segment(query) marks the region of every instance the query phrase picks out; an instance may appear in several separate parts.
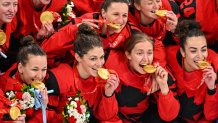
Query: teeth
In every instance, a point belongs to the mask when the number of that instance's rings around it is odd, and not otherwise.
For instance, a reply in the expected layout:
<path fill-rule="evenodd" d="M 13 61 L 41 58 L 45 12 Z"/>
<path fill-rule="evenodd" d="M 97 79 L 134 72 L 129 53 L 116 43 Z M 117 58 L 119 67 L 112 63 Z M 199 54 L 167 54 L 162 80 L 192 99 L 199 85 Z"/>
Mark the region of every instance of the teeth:
<path fill-rule="evenodd" d="M 146 64 L 139 64 L 139 66 L 143 68 Z"/>
<path fill-rule="evenodd" d="M 92 70 L 98 71 L 98 69 L 91 68 L 94 69 Z"/>

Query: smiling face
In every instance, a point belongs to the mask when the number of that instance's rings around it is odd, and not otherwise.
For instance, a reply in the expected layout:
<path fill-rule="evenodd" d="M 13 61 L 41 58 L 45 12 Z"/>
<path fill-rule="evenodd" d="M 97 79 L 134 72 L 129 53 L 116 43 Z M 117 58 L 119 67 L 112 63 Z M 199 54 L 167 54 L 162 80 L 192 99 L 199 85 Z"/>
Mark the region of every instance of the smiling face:
<path fill-rule="evenodd" d="M 104 59 L 104 51 L 102 47 L 94 47 L 94 48 L 89 50 L 83 57 L 80 57 L 76 52 L 75 57 L 78 62 L 78 63 L 77 67 L 81 78 L 86 79 L 90 76 L 96 77 L 97 75 L 98 77 L 97 71 L 98 73 L 98 69 L 102 67 L 105 62 Z"/>
<path fill-rule="evenodd" d="M 26 64 L 24 65 L 20 63 L 18 65 L 18 70 L 20 74 L 21 78 L 25 83 L 30 84 L 31 84 L 33 80 L 38 80 L 42 81 L 45 78 L 47 70 L 47 58 L 46 56 L 42 56 L 28 55 L 28 60 Z"/>
<path fill-rule="evenodd" d="M 192 71 L 197 70 L 199 69 L 198 65 L 198 61 L 202 61 L 206 60 L 207 56 L 208 56 L 208 52 L 207 47 L 206 40 L 204 36 L 196 36 L 194 37 L 188 37 L 184 46 L 185 49 L 180 48 L 181 53 L 184 59 L 184 66 L 185 70 L 189 72 Z"/>
<path fill-rule="evenodd" d="M 102 17 L 110 22 L 121 26 L 122 27 L 118 29 L 110 28 L 109 26 L 110 30 L 111 31 L 117 33 L 118 33 L 123 29 L 127 22 L 128 14 L 128 5 L 126 3 L 116 2 L 112 2 L 110 6 L 109 5 L 106 12 L 103 8 L 102 11 Z"/>
<path fill-rule="evenodd" d="M 158 18 L 158 16 L 154 13 L 162 7 L 162 1 L 160 0 L 140 0 L 139 4 L 135 3 L 134 4 L 135 8 L 139 11 L 140 11 L 141 21 L 143 21 L 145 19 L 153 20 Z"/>
<path fill-rule="evenodd" d="M 10 23 L 17 12 L 18 0 L 0 0 L 0 24 L 6 23 Z"/>
<path fill-rule="evenodd" d="M 125 53 L 129 61 L 129 64 L 132 69 L 137 72 L 141 74 L 145 74 L 146 73 L 143 69 L 144 65 L 147 64 L 152 64 L 153 60 L 153 46 L 150 42 L 146 41 L 142 41 L 144 42 L 140 42 L 136 44 L 130 53 L 126 51 Z"/>

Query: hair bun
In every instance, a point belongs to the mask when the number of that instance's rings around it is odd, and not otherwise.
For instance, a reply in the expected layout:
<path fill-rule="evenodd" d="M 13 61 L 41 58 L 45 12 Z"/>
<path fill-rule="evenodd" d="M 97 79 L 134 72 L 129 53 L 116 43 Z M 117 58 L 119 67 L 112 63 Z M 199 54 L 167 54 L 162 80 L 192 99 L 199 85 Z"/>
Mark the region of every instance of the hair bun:
<path fill-rule="evenodd" d="M 85 35 L 97 35 L 96 31 L 91 27 L 87 24 L 83 23 L 80 25 L 79 24 L 78 31 L 79 36 L 80 35 L 84 34 Z"/>
<path fill-rule="evenodd" d="M 26 36 L 22 38 L 21 38 L 20 42 L 22 47 L 23 47 L 35 44 L 35 40 L 34 39 L 31 35 L 28 35 Z"/>
<path fill-rule="evenodd" d="M 195 21 L 196 20 L 184 20 L 182 21 L 178 24 L 176 29 L 175 32 L 175 33 L 179 38 L 186 37 L 187 33 L 188 35 L 190 31 L 196 30 L 200 30 L 201 28 L 201 27 L 200 23 Z"/>

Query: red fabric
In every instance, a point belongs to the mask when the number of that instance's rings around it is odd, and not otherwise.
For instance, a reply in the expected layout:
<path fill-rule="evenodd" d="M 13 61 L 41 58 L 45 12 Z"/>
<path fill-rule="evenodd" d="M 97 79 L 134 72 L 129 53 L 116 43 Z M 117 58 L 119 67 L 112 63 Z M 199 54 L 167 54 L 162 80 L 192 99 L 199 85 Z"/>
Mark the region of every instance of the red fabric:
<path fill-rule="evenodd" d="M 104 88 L 105 82 L 99 82 L 97 78 L 91 77 L 85 80 L 81 78 L 80 77 L 75 64 L 73 68 L 66 64 L 60 64 L 58 67 L 51 70 L 55 76 L 58 83 L 59 88 L 60 92 L 60 97 L 59 95 L 58 100 L 53 100 L 52 99 L 54 105 L 56 101 L 58 105 L 53 106 L 57 107 L 59 121 L 54 121 L 58 123 L 63 120 L 61 115 L 62 115 L 63 108 L 66 104 L 67 98 L 65 97 L 75 96 L 76 93 L 79 89 L 81 92 L 81 96 L 82 96 L 87 100 L 89 105 L 92 109 L 94 113 L 94 115 L 98 120 L 103 121 L 109 120 L 116 115 L 118 110 L 117 103 L 115 96 L 109 97 L 111 98 L 106 98 L 104 95 Z M 110 107 L 110 110 L 108 110 L 108 107 Z"/>
<path fill-rule="evenodd" d="M 215 0 L 211 0 L 207 1 L 203 0 L 186 0 L 180 5 L 180 9 L 182 10 L 183 15 L 185 18 L 194 19 L 200 23 L 202 27 L 202 30 L 206 36 L 207 40 L 207 42 L 211 45 L 212 45 L 216 42 L 214 41 L 218 41 L 218 16 L 215 3 Z M 194 18 L 193 17 L 194 14 Z M 197 4 L 194 4 L 195 3 Z"/>
<path fill-rule="evenodd" d="M 18 11 L 16 15 L 16 19 L 15 17 L 12 22 L 13 22 L 13 27 L 16 27 L 16 30 L 15 37 L 18 38 L 23 35 L 24 36 L 31 34 L 31 35 L 36 36 L 36 35 L 38 31 L 34 23 L 39 27 L 37 28 L 41 28 L 41 24 L 40 19 L 39 19 L 42 12 L 43 11 L 55 11 L 53 12 L 61 11 L 63 6 L 67 3 L 67 0 L 51 0 L 51 3 L 44 7 L 42 11 L 37 11 L 35 10 L 33 5 L 32 0 L 19 0 L 18 3 L 19 1 L 18 7 Z"/>
<path fill-rule="evenodd" d="M 198 88 L 199 84 L 200 85 L 202 77 L 202 71 L 200 70 L 189 72 L 184 71 L 182 67 L 182 66 L 179 65 L 177 57 L 177 53 L 179 50 L 179 46 L 173 46 L 165 48 L 168 55 L 167 57 L 167 61 L 171 69 L 173 74 L 177 80 L 178 94 L 180 96 L 184 93 L 186 93 L 189 99 L 190 98 L 194 97 L 193 103 L 197 105 L 199 105 L 203 104 L 205 109 L 199 112 L 195 115 L 193 116 L 194 120 L 195 121 L 189 121 L 190 123 L 199 121 L 200 117 L 204 110 L 204 114 L 208 121 L 209 120 L 214 120 L 217 116 L 217 108 L 214 108 L 215 105 L 217 105 L 218 98 L 217 97 L 217 92 L 218 90 L 216 90 L 216 94 L 212 95 L 208 95 L 207 92 L 207 87 L 205 83 Z M 207 51 L 209 51 L 208 54 L 209 54 L 207 60 L 208 61 L 213 65 L 215 71 L 217 71 L 218 67 L 218 57 L 216 53 L 210 50 Z M 181 109 L 183 108 L 182 106 Z"/>
<path fill-rule="evenodd" d="M 151 76 L 150 74 L 140 75 L 129 69 L 126 57 L 124 53 L 111 50 L 108 58 L 105 64 L 105 67 L 110 69 L 114 69 L 118 74 L 120 79 L 120 84 L 116 91 L 116 94 L 120 94 L 120 92 L 122 93 L 122 86 L 131 87 L 139 90 L 137 95 L 133 95 L 136 96 L 148 93 L 142 88 L 148 85 L 145 83 L 151 81 Z M 158 94 L 158 92 L 154 95 L 159 95 L 159 98 L 157 102 L 158 104 L 158 110 L 161 118 L 166 121 L 170 121 L 174 119 L 178 114 L 179 110 L 179 105 L 178 101 L 174 98 L 174 94 L 170 91 L 169 94 L 165 95 Z M 128 107 L 127 104 L 128 106 L 127 102 L 124 106 L 119 106 L 119 111 L 121 113 L 126 117 L 131 120 L 135 121 L 139 120 L 140 117 L 131 118 L 127 116 L 130 114 L 137 114 L 142 115 L 144 111 L 146 111 L 149 105 L 148 98 L 147 96 L 146 98 L 145 98 L 139 102 L 134 102 L 138 104 L 133 107 Z M 121 99 L 117 98 L 118 102 L 119 105 L 124 105 L 119 103 L 119 99 L 121 103 L 122 101 L 122 97 Z M 126 121 L 125 119 L 121 119 L 126 123 L 130 122 L 131 121 Z M 128 98 L 131 98 L 129 94 Z M 173 104 L 171 105 L 168 104 Z"/>
<path fill-rule="evenodd" d="M 7 113 L 7 109 L 8 110 L 6 105 L 5 104 L 1 99 L 0 102 L 0 119 L 3 119 L 2 118 L 6 111 Z M 2 90 L 0 88 L 0 96 L 4 96 L 4 94 Z M 0 120 L 0 121 L 1 121 L 2 120 Z"/>
<path fill-rule="evenodd" d="M 47 53 L 48 59 L 53 59 L 58 56 L 63 56 L 65 55 L 67 50 L 73 48 L 73 41 L 75 38 L 76 31 L 78 30 L 77 26 L 72 24 L 73 23 L 69 23 L 69 24 L 60 29 L 56 32 L 48 39 L 44 40 L 41 46 L 45 51 Z"/>
<path fill-rule="evenodd" d="M 98 12 L 100 10 L 101 4 L 105 1 L 103 0 L 75 0 L 73 1 L 75 8 L 74 7 L 76 14 L 77 17 L 82 15 L 86 13 L 94 12 Z"/>
<path fill-rule="evenodd" d="M 196 21 L 200 22 L 202 27 L 202 30 L 206 36 L 207 40 L 209 44 L 214 44 L 216 40 L 217 42 L 218 40 L 218 14 L 215 8 L 214 0 L 204 1 L 206 0 L 197 0 L 196 3 Z"/>
<path fill-rule="evenodd" d="M 10 75 L 13 69 L 14 70 L 15 70 L 17 66 L 17 64 L 14 64 L 5 74 L 0 77 L 0 80 L 1 84 L 0 84 L 3 91 L 6 92 L 8 90 L 15 90 L 16 86 L 21 83 L 23 83 L 20 78 L 18 73 L 17 72 L 14 79 L 11 75 L 10 77 Z M 35 123 L 43 123 L 42 115 L 42 111 L 40 110 L 34 110 L 34 111 L 29 120 L 25 122 L 30 123 L 28 122 Z M 46 112 L 47 122 L 49 122 L 53 120 L 54 118 L 55 112 L 52 110 L 48 111 L 48 109 Z"/>

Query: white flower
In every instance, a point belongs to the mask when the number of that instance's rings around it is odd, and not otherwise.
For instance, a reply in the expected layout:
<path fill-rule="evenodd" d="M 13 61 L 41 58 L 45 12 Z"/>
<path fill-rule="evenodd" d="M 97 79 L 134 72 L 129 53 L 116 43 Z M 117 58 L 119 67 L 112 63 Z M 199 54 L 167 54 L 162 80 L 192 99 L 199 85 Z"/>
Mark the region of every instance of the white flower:
<path fill-rule="evenodd" d="M 69 97 L 68 100 L 69 101 L 73 98 L 71 97 Z"/>
<path fill-rule="evenodd" d="M 71 101 L 70 105 L 76 108 L 77 108 L 77 103 L 75 101 Z"/>
<path fill-rule="evenodd" d="M 78 101 L 79 101 L 79 98 L 77 97 L 73 100 Z"/>
<path fill-rule="evenodd" d="M 25 110 L 29 108 L 32 108 L 34 105 L 34 98 L 32 96 L 29 101 L 23 100 L 19 100 L 19 102 L 21 105 L 23 110 Z"/>
<path fill-rule="evenodd" d="M 72 11 L 72 9 L 70 5 L 68 5 L 66 6 L 67 10 L 67 13 L 71 13 Z"/>
<path fill-rule="evenodd" d="M 70 2 L 70 6 L 73 7 L 74 7 L 74 3 L 72 2 Z"/>
<path fill-rule="evenodd" d="M 6 94 L 7 98 L 11 100 L 12 99 L 15 97 L 15 92 L 13 91 L 8 91 L 10 92 L 6 92 Z"/>

